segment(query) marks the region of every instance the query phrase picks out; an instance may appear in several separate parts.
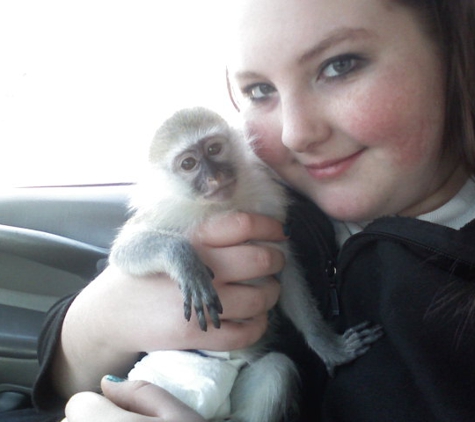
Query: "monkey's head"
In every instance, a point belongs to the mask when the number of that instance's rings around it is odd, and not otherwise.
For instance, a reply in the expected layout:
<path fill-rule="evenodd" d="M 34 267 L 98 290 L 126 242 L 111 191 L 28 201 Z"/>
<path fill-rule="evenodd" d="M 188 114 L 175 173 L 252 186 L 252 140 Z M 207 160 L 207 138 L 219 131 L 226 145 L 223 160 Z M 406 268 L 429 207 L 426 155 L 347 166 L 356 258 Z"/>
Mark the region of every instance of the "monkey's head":
<path fill-rule="evenodd" d="M 235 194 L 240 168 L 240 164 L 244 159 L 243 154 L 246 148 L 245 142 L 237 131 L 231 128 L 225 120 L 210 110 L 202 108 L 181 109 L 163 123 L 156 133 L 150 149 L 149 159 L 152 165 L 166 170 L 170 176 L 178 179 L 182 190 L 185 186 L 189 194 L 196 198 L 217 202 L 229 200 Z"/>

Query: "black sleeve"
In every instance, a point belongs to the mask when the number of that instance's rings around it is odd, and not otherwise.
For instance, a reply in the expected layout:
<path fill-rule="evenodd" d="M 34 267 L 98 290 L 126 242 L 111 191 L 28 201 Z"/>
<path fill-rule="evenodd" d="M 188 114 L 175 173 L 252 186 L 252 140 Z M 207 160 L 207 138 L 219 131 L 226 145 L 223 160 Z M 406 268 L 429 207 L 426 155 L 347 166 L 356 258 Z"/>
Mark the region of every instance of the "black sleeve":
<path fill-rule="evenodd" d="M 51 368 L 54 356 L 60 340 L 63 321 L 68 310 L 71 304 L 76 297 L 78 293 L 63 298 L 52 307 L 47 314 L 43 328 L 39 338 L 38 349 L 38 356 L 40 367 L 39 373 L 33 389 L 33 401 L 36 408 L 42 410 L 56 410 L 63 409 L 65 405 L 65 400 L 56 393 L 51 381 Z"/>

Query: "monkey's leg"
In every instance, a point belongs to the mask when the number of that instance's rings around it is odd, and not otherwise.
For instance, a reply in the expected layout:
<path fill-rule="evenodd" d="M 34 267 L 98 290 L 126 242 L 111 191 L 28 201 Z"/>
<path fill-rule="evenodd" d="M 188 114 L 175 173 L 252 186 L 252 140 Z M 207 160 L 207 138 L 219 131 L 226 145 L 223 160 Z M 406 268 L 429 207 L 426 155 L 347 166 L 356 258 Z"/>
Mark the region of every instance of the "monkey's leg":
<path fill-rule="evenodd" d="M 296 411 L 297 402 L 296 397 L 299 381 L 298 373 L 294 363 L 284 354 L 273 352 L 265 355 L 241 370 L 231 393 L 231 415 L 227 420 L 231 422 L 274 422 L 281 421 L 285 414 L 291 410 Z"/>
<path fill-rule="evenodd" d="M 279 304 L 284 312 L 291 320 L 298 330 L 302 332 L 308 344 L 320 357 L 324 362 L 331 376 L 335 367 L 350 362 L 368 351 L 371 345 L 383 335 L 382 327 L 378 325 L 370 327 L 368 321 L 349 329 L 342 335 L 335 333 L 325 320 L 319 311 L 317 303 L 313 299 L 302 276 L 290 254 L 287 258 L 287 264 L 280 276 L 281 284 L 281 295 Z"/>
<path fill-rule="evenodd" d="M 204 309 L 206 308 L 215 327 L 220 328 L 219 314 L 222 313 L 222 306 L 212 283 L 212 275 L 209 269 L 204 265 L 187 239 L 177 234 L 163 231 L 143 231 L 129 230 L 120 234 L 114 245 L 111 254 L 110 259 L 113 264 L 117 265 L 130 274 L 139 276 L 157 273 L 166 273 L 179 284 L 184 300 L 184 311 L 186 320 L 190 320 L 193 306 L 196 312 L 200 326 L 203 331 L 207 331 L 207 323 Z"/>

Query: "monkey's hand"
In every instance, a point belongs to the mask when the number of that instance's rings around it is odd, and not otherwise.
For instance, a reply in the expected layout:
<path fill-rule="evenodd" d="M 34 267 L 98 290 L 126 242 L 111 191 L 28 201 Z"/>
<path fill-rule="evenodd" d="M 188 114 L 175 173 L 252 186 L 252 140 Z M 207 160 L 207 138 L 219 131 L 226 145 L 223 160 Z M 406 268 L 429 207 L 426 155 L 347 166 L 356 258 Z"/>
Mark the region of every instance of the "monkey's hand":
<path fill-rule="evenodd" d="M 367 352 L 373 343 L 383 336 L 383 329 L 381 325 L 370 326 L 370 322 L 366 321 L 362 323 L 346 330 L 342 335 L 347 353 L 354 359 L 362 355 Z"/>
<path fill-rule="evenodd" d="M 193 307 L 196 313 L 200 327 L 203 331 L 207 331 L 207 323 L 204 308 L 206 308 L 213 324 L 215 328 L 220 328 L 220 320 L 219 316 L 223 311 L 221 303 L 212 283 L 214 275 L 210 269 L 203 264 L 190 244 L 182 245 L 186 249 L 190 248 L 188 252 L 184 252 L 181 259 L 181 264 L 177 269 L 177 274 L 170 274 L 172 278 L 176 278 L 179 282 L 184 299 L 184 308 L 185 318 L 190 321 Z"/>
<path fill-rule="evenodd" d="M 212 282 L 213 275 L 210 269 L 204 265 L 187 238 L 176 233 L 165 231 L 145 231 L 135 230 L 130 226 L 120 233 L 113 246 L 110 257 L 110 262 L 132 275 L 140 276 L 161 273 L 166 273 L 178 283 L 183 295 L 185 318 L 190 321 L 193 307 L 195 311 L 202 331 L 207 331 L 207 324 L 205 312 L 205 307 L 216 329 L 220 327 L 220 321 L 219 314 L 223 312 L 221 303 Z"/>

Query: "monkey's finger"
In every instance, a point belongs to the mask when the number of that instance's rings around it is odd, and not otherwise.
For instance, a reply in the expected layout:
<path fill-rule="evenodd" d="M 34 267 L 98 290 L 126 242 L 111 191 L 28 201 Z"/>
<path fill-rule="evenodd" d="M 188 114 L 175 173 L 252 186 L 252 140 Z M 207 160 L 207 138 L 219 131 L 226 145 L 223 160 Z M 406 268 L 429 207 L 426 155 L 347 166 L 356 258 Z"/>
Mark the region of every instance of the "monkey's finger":
<path fill-rule="evenodd" d="M 214 306 L 209 306 L 208 308 L 208 312 L 210 316 L 212 323 L 213 321 L 213 326 L 218 329 L 221 327 L 221 321 L 219 315 L 220 312 L 213 307 Z"/>
<path fill-rule="evenodd" d="M 219 314 L 223 314 L 223 307 L 220 300 L 218 295 L 215 290 L 213 286 L 211 289 L 205 291 L 203 295 L 203 301 L 208 309 L 212 309 Z"/>
<path fill-rule="evenodd" d="M 358 325 L 347 329 L 343 335 L 343 338 L 348 342 L 352 341 L 356 343 L 357 342 L 364 344 L 371 343 L 378 339 L 384 335 L 383 328 L 381 325 L 377 325 L 370 327 L 369 322 L 365 322 Z"/>
<path fill-rule="evenodd" d="M 214 294 L 212 300 L 209 301 L 205 300 L 204 302 L 208 311 L 208 313 L 213 324 L 215 328 L 220 328 L 220 318 L 219 314 L 223 314 L 223 307 L 221 303 L 217 294 Z"/>
<path fill-rule="evenodd" d="M 344 338 L 347 338 L 352 335 L 363 330 L 367 327 L 370 326 L 370 322 L 369 321 L 365 321 L 361 323 L 346 330 L 344 334 L 343 335 Z"/>
<path fill-rule="evenodd" d="M 184 316 L 187 321 L 190 321 L 192 314 L 192 310 L 191 301 L 185 301 L 184 306 Z"/>
<path fill-rule="evenodd" d="M 207 322 L 203 306 L 200 304 L 195 304 L 194 308 L 196 313 L 201 330 L 205 332 L 207 331 Z"/>
<path fill-rule="evenodd" d="M 220 300 L 218 295 L 213 285 L 211 280 L 207 281 L 197 285 L 195 290 L 193 292 L 193 300 L 197 303 L 203 303 L 210 313 L 210 314 L 215 313 L 219 314 L 223 312 L 223 307 Z"/>
<path fill-rule="evenodd" d="M 182 289 L 183 301 L 185 320 L 190 321 L 192 313 L 192 294 L 190 290 L 190 289 L 183 287 Z"/>
<path fill-rule="evenodd" d="M 384 335 L 383 329 L 381 325 L 377 325 L 372 327 L 369 326 L 369 322 L 365 322 L 354 327 L 348 329 L 342 336 L 345 342 L 345 346 L 347 350 L 351 351 L 354 355 L 356 357 L 360 356 L 367 352 L 371 345 Z"/>

